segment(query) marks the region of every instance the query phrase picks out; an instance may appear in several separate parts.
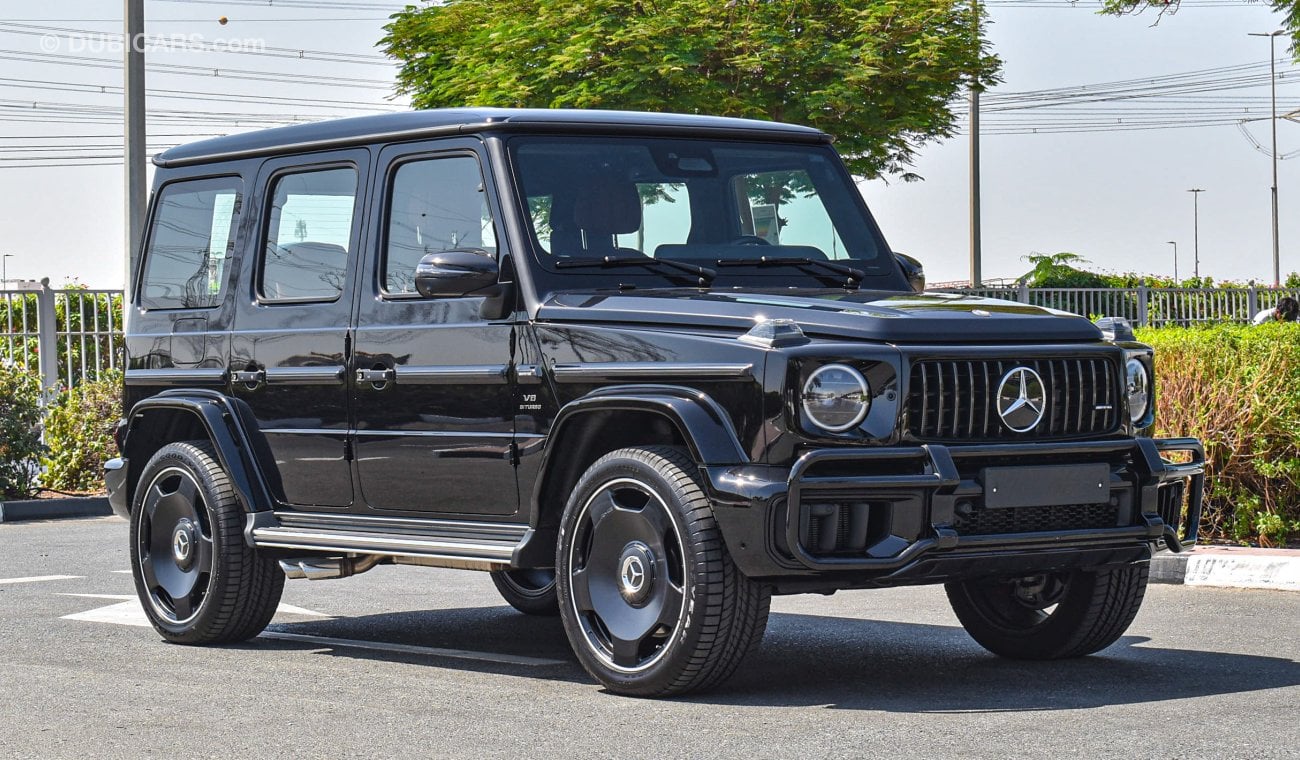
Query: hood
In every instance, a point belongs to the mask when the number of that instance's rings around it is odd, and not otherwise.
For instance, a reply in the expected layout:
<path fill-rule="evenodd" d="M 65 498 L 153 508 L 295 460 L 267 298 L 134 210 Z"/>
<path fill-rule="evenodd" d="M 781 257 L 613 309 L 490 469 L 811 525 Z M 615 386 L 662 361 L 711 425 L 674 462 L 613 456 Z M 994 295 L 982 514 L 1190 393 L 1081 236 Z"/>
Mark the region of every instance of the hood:
<path fill-rule="evenodd" d="M 1101 332 L 1087 319 L 1071 313 L 1008 301 L 949 294 L 916 294 L 888 291 L 798 290 L 723 290 L 715 291 L 666 289 L 624 292 L 598 291 L 567 291 L 555 293 L 541 305 L 536 318 L 548 322 L 589 322 L 692 326 L 747 331 L 760 320 L 793 319 L 809 337 L 861 339 L 892 343 L 1064 342 L 1101 340 Z"/>

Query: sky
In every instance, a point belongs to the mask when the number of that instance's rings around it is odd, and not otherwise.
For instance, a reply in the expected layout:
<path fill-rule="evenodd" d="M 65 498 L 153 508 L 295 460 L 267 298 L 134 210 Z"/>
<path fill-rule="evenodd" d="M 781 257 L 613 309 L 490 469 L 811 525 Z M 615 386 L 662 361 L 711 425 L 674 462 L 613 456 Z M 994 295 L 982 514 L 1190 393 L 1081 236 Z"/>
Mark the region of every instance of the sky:
<path fill-rule="evenodd" d="M 1174 240 L 1178 245 L 1178 273 L 1187 277 L 1199 247 L 1200 273 L 1218 280 L 1271 282 L 1270 159 L 1250 142 L 1268 145 L 1268 41 L 1247 34 L 1276 30 L 1280 18 L 1265 7 L 1227 0 L 1188 0 L 1180 11 L 1157 21 L 1154 12 L 1121 19 L 1096 17 L 1093 3 L 1070 4 L 1061 0 L 989 0 L 991 48 L 1005 61 L 1003 82 L 983 95 L 982 176 L 984 278 L 1015 278 L 1029 269 L 1025 255 L 1069 251 L 1083 256 L 1091 269 L 1172 276 Z M 0 249 L 8 279 L 41 279 L 117 289 L 124 279 L 119 53 L 111 36 L 121 32 L 121 1 L 53 0 L 40 4 L 0 0 Z M 408 104 L 391 91 L 396 67 L 376 50 L 387 15 L 401 5 L 389 0 L 247 0 L 146 0 L 146 33 L 157 38 L 149 51 L 150 153 L 189 140 L 276 124 L 402 109 Z M 969 140 L 963 119 L 958 136 L 924 146 L 913 169 L 923 182 L 864 181 L 862 191 L 893 248 L 922 259 L 932 284 L 969 277 Z M 1300 155 L 1279 162 L 1282 276 L 1300 266 Z M 1122 86 L 1126 93 L 1163 88 L 1166 98 L 1094 103 L 1051 109 L 1036 91 L 1152 78 Z M 1300 73 L 1278 40 L 1279 112 L 1300 109 Z M 1300 154 L 1300 121 L 1278 121 L 1279 154 Z M 1198 235 L 1193 235 L 1193 188 L 1201 188 Z M 1113 86 L 1073 91 L 1070 97 L 1115 91 Z"/>

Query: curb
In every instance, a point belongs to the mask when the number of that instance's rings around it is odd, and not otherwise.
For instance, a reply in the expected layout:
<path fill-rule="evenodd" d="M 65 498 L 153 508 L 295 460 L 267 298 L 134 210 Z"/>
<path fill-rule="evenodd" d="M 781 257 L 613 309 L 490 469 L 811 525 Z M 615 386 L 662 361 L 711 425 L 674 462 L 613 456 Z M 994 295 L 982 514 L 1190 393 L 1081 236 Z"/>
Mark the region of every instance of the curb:
<path fill-rule="evenodd" d="M 1163 550 L 1151 558 L 1151 582 L 1218 587 L 1300 591 L 1300 549 L 1263 549 L 1244 547 L 1200 546 L 1177 555 Z"/>
<path fill-rule="evenodd" d="M 37 520 L 109 516 L 113 514 L 106 495 L 105 497 L 75 497 L 47 499 L 8 501 L 0 502 L 0 523 Z"/>

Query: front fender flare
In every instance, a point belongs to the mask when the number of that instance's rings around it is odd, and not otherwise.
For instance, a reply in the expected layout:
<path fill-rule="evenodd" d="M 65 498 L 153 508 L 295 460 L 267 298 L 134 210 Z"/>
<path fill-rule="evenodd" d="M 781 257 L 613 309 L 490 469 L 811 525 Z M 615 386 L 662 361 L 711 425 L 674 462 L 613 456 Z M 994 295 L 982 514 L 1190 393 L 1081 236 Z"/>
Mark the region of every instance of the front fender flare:
<path fill-rule="evenodd" d="M 744 464 L 750 461 L 728 414 L 711 396 L 697 389 L 668 385 L 625 385 L 600 388 L 564 406 L 558 414 L 550 432 L 543 468 L 551 452 L 551 442 L 561 440 L 565 426 L 578 416 L 588 412 L 619 410 L 651 412 L 666 417 L 677 427 L 696 462 L 702 466 L 730 464 Z"/>

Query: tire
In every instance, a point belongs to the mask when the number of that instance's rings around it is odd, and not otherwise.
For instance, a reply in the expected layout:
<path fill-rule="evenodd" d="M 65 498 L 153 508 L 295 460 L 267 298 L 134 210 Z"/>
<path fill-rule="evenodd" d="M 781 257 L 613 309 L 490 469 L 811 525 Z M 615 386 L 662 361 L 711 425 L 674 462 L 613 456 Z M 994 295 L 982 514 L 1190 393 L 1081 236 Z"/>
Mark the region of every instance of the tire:
<path fill-rule="evenodd" d="M 946 584 L 946 590 L 954 612 L 971 637 L 989 651 L 1007 658 L 1033 660 L 1049 660 L 1079 657 L 1097 652 L 1113 644 L 1129 627 L 1142 603 L 1148 579 L 1149 565 L 1141 564 L 1105 570 L 1062 573 L 1019 579 L 961 581 Z"/>
<path fill-rule="evenodd" d="M 133 499 L 130 535 L 130 556 L 137 593 L 151 624 L 169 642 L 184 644 L 216 644 L 242 641 L 260 634 L 274 615 L 286 580 L 275 561 L 261 556 L 245 543 L 242 533 L 244 512 L 208 441 L 170 443 L 159 450 L 145 466 Z"/>
<path fill-rule="evenodd" d="M 770 589 L 745 577 L 730 558 L 690 456 L 679 448 L 659 446 L 616 450 L 593 463 L 576 485 L 561 520 L 556 566 L 560 613 L 566 634 L 583 668 L 611 692 L 634 696 L 669 696 L 713 688 L 731 675 L 749 651 L 761 642 L 770 604 Z"/>
<path fill-rule="evenodd" d="M 521 613 L 537 616 L 557 616 L 559 611 L 555 572 L 550 569 L 522 569 L 516 570 L 494 571 L 490 573 L 493 582 L 504 600 Z"/>

